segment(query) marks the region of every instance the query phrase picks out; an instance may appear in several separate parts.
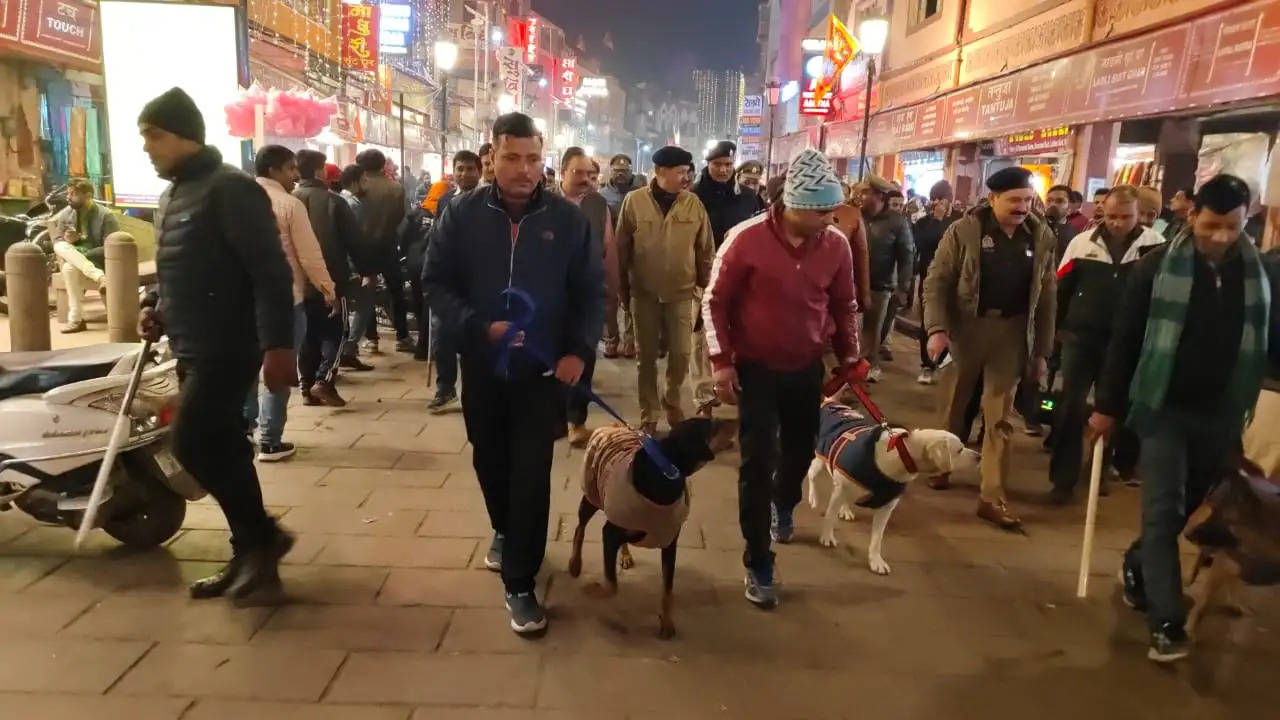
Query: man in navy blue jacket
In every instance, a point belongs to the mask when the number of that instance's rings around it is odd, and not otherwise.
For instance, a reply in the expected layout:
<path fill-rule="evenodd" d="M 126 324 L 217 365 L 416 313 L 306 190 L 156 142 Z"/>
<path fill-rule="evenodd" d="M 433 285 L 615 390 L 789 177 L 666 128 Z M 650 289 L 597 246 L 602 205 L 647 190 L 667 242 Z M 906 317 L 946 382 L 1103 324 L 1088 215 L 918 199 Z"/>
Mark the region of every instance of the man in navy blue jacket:
<path fill-rule="evenodd" d="M 587 219 L 575 205 L 541 187 L 543 140 L 530 117 L 513 112 L 496 119 L 493 130 L 494 184 L 456 198 L 442 213 L 429 246 L 423 276 L 425 294 L 432 311 L 440 317 L 445 332 L 452 333 L 461 357 L 463 415 L 473 450 L 473 463 L 495 534 L 484 564 L 502 574 L 512 629 L 521 634 L 543 631 L 547 619 L 534 593 L 535 579 L 544 555 L 549 512 L 552 453 L 557 430 L 563 425 L 564 401 L 560 383 L 576 386 L 599 341 L 603 322 L 603 248 L 593 242 Z M 522 303 L 503 293 L 512 287 L 528 293 L 537 309 L 531 321 L 513 329 L 512 323 L 521 319 Z M 502 374 L 496 369 L 506 355 Z"/>

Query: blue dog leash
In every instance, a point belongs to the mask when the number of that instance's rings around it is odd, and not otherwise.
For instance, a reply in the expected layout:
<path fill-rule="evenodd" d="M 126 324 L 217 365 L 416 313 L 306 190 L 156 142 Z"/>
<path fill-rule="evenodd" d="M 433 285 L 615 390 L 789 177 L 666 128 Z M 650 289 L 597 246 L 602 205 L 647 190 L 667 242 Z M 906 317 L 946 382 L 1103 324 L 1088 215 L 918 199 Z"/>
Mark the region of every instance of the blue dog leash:
<path fill-rule="evenodd" d="M 512 309 L 513 299 L 518 306 L 519 314 L 511 321 L 507 330 L 498 342 L 499 350 L 495 371 L 504 378 L 508 376 L 512 351 L 517 337 L 532 325 L 536 311 L 536 303 L 528 293 L 516 287 L 509 287 L 499 295 L 506 298 L 508 308 Z M 637 431 L 616 411 L 601 398 L 590 386 L 589 382 L 584 379 L 572 387 L 629 429 L 639 432 L 643 449 L 668 479 L 676 480 L 682 474 L 661 450 L 657 441 L 644 431 Z M 532 343 L 527 333 L 522 346 L 536 361 L 553 370 L 557 364 Z"/>

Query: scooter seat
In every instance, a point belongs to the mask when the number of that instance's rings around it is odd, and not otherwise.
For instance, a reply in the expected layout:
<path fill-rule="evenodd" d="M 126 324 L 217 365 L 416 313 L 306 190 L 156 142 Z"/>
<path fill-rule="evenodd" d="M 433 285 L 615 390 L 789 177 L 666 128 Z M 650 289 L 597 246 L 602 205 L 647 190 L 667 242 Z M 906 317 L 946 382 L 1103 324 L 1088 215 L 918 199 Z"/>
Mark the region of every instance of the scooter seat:
<path fill-rule="evenodd" d="M 43 393 L 68 384 L 105 376 L 121 359 L 140 351 L 141 345 L 134 343 L 109 343 L 83 347 L 48 351 L 0 353 L 0 400 L 22 395 Z"/>

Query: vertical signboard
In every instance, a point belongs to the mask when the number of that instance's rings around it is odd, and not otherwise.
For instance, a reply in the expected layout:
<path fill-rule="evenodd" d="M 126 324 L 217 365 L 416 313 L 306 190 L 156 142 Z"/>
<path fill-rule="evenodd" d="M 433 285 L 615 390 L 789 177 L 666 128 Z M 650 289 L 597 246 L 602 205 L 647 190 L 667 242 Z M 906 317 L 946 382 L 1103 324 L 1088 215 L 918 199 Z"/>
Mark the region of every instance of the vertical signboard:
<path fill-rule="evenodd" d="M 341 56 L 342 66 L 350 70 L 369 72 L 374 71 L 378 64 L 380 35 L 379 30 L 379 7 L 365 4 L 342 4 L 341 29 Z"/>

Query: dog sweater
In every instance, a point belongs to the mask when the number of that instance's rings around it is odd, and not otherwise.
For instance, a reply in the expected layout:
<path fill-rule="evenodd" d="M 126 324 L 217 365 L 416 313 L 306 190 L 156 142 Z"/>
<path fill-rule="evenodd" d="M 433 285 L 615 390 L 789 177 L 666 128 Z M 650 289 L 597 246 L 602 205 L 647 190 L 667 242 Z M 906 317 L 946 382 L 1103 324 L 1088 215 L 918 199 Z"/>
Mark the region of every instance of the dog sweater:
<path fill-rule="evenodd" d="M 898 497 L 906 486 L 885 475 L 876 465 L 876 444 L 886 429 L 872 420 L 860 417 L 847 406 L 832 404 L 821 408 L 816 451 L 833 469 L 838 469 L 870 493 L 856 502 L 858 506 L 878 509 Z"/>
<path fill-rule="evenodd" d="M 640 434 L 625 427 L 604 427 L 594 431 L 585 450 L 583 469 L 583 492 L 588 502 L 603 511 L 608 521 L 629 531 L 644 533 L 644 537 L 631 544 L 648 548 L 663 548 L 669 545 L 678 535 L 689 514 L 690 494 L 686 485 L 685 494 L 676 502 L 670 505 L 661 505 L 646 498 L 635 489 L 633 478 L 633 464 L 642 447 Z"/>

